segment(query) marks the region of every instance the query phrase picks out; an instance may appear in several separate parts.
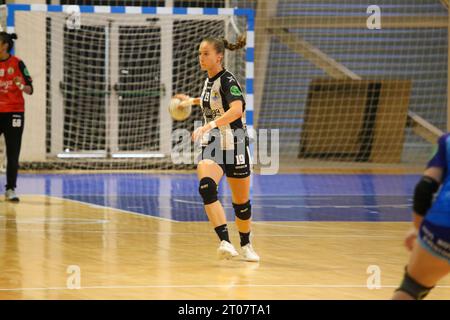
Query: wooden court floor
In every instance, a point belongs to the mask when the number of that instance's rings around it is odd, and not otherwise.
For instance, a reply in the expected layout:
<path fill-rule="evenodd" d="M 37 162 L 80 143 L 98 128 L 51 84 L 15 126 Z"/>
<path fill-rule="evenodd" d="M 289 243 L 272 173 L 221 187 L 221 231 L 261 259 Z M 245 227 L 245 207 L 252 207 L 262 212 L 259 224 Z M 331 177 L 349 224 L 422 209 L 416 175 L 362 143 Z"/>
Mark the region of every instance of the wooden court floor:
<path fill-rule="evenodd" d="M 217 261 L 215 254 L 218 242 L 208 222 L 175 222 L 48 196 L 23 196 L 19 204 L 0 202 L 0 299 L 389 299 L 400 281 L 408 255 L 402 246 L 403 236 L 409 227 L 409 223 L 375 222 L 259 222 L 254 224 L 254 246 L 262 259 L 260 263 L 250 263 L 239 260 Z M 450 299 L 450 277 L 446 277 L 430 295 L 428 299 Z M 368 269 L 372 264 L 380 269 L 381 289 L 367 288 Z M 230 233 L 234 244 L 238 245 L 237 231 L 230 222 Z"/>

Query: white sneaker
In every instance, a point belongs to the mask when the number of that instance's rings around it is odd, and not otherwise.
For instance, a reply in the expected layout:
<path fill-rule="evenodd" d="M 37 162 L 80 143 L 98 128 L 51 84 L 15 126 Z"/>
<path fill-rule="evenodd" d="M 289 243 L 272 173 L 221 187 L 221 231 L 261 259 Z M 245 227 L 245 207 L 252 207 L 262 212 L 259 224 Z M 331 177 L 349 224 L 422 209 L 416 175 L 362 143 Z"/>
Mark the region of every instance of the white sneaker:
<path fill-rule="evenodd" d="M 236 250 L 232 244 L 224 240 L 222 240 L 218 249 L 217 248 L 217 253 L 218 257 L 220 260 L 227 259 L 227 260 L 239 255 L 239 254 Z"/>
<path fill-rule="evenodd" d="M 260 258 L 254 250 L 251 244 L 249 242 L 248 244 L 242 247 L 243 258 L 245 261 L 254 262 L 259 262 L 260 260 Z"/>
<path fill-rule="evenodd" d="M 8 201 L 15 202 L 19 202 L 19 199 L 15 193 L 16 192 L 12 189 L 7 189 L 5 193 L 5 200 Z"/>

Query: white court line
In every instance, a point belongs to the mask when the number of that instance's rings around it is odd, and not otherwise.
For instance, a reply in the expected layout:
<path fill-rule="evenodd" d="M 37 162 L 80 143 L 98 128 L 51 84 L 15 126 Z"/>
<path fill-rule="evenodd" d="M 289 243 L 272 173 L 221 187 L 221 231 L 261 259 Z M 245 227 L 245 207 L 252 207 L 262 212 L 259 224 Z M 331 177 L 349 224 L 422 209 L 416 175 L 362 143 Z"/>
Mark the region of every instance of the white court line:
<path fill-rule="evenodd" d="M 135 215 L 137 216 L 160 220 L 168 222 L 181 223 L 192 222 L 206 222 L 204 221 L 180 221 L 172 219 L 143 214 L 125 210 L 116 208 L 99 205 L 81 201 L 70 199 L 65 198 L 57 196 L 53 196 L 38 194 L 27 194 L 24 196 L 40 196 L 52 198 L 60 200 L 70 201 L 72 202 L 90 206 L 91 207 L 97 208 L 114 210 L 123 213 Z M 203 205 L 203 203 L 196 201 L 182 200 L 178 199 L 174 199 L 174 201 L 195 204 Z M 257 222 L 253 221 L 253 224 L 263 223 L 267 225 L 285 227 L 302 227 L 300 226 L 287 226 L 261 222 Z M 378 223 L 379 221 L 349 221 L 352 222 L 373 222 Z M 404 222 L 406 221 L 380 221 L 382 222 L 391 222 L 395 223 L 400 222 Z M 310 221 L 283 221 L 286 222 L 312 222 Z M 328 208 L 325 206 L 320 206 L 320 208 Z M 350 222 L 348 221 L 336 221 L 339 222 Z M 228 208 L 228 205 L 224 205 L 225 208 Z M 253 207 L 258 207 L 258 205 L 253 205 Z M 334 221 L 324 221 L 327 222 L 336 222 Z M 311 221 L 314 222 L 321 222 L 319 221 Z M 313 206 L 309 206 L 312 208 Z"/>
<path fill-rule="evenodd" d="M 0 288 L 0 292 L 15 291 L 25 291 L 58 290 L 70 290 L 72 291 L 92 289 L 149 289 L 172 288 L 229 288 L 248 287 L 252 288 L 266 287 L 291 288 L 295 287 L 300 288 L 349 288 L 358 289 L 363 288 L 369 290 L 367 285 L 356 285 L 352 284 L 348 285 L 322 285 L 314 284 L 310 285 L 302 284 L 239 284 L 217 285 L 147 285 L 125 286 L 116 285 L 110 286 L 91 286 L 81 287 L 78 289 L 73 289 L 65 287 L 47 287 L 25 288 Z M 384 285 L 379 288 L 381 289 L 386 288 L 397 288 L 399 285 Z M 441 288 L 450 289 L 450 285 L 441 285 L 434 288 Z"/>
<path fill-rule="evenodd" d="M 119 231 L 97 230 L 72 230 L 50 229 L 49 228 L 43 229 L 25 229 L 21 228 L 20 232 L 53 232 L 76 233 L 93 233 L 114 234 L 144 234 L 148 235 L 169 236 L 192 236 L 196 237 L 201 236 L 210 236 L 212 232 L 158 232 L 136 231 Z M 264 237 L 289 237 L 312 238 L 355 238 L 384 239 L 398 239 L 403 236 L 367 235 L 332 235 L 328 234 L 322 235 L 321 234 L 317 235 L 291 234 L 264 234 L 256 233 L 257 238 Z M 16 230 L 13 228 L 0 228 L 1 231 Z"/>
<path fill-rule="evenodd" d="M 303 228 L 329 229 L 329 226 L 309 226 L 306 224 L 317 223 L 341 223 L 339 224 L 346 223 L 371 223 L 369 224 L 378 223 L 413 223 L 410 221 L 333 221 L 329 220 L 325 221 L 317 221 L 306 220 L 302 221 L 281 221 L 288 223 L 304 223 L 304 225 L 288 225 L 273 223 L 269 221 L 265 222 L 266 221 L 252 221 L 252 224 L 258 224 L 262 225 L 279 227 L 292 228 Z M 339 228 L 338 231 L 349 231 L 354 232 L 354 229 L 349 228 L 345 229 Z M 384 230 L 382 229 L 376 229 L 377 233 Z M 386 229 L 383 231 L 388 231 L 392 232 L 392 230 Z"/>
<path fill-rule="evenodd" d="M 0 219 L 4 219 L 8 221 L 14 221 L 18 224 L 53 224 L 57 223 L 77 225 L 98 224 L 105 224 L 109 223 L 109 220 L 99 219 L 94 219 L 72 218 L 33 218 L 22 220 L 13 219 L 9 219 L 5 217 L 0 217 Z M 7 228 L 3 229 L 7 231 Z"/>
<path fill-rule="evenodd" d="M 295 204 L 289 205 L 260 205 L 256 203 L 252 204 L 252 208 L 309 208 L 313 209 L 330 208 L 344 209 L 351 208 L 409 208 L 412 206 L 408 204 L 402 204 L 368 205 L 299 205 Z M 183 203 L 194 204 L 203 206 L 203 203 L 199 201 L 184 200 L 175 198 L 174 201 Z M 224 207 L 233 207 L 226 204 L 223 204 Z M 252 201 L 257 203 L 257 200 Z"/>
<path fill-rule="evenodd" d="M 47 197 L 61 200 L 70 201 L 76 203 L 90 206 L 96 208 L 107 209 L 117 211 L 120 213 L 124 213 L 133 215 L 141 217 L 143 217 L 160 220 L 168 222 L 175 222 L 175 223 L 179 222 L 179 221 L 171 219 L 165 218 L 149 215 L 138 213 L 121 209 L 110 207 L 99 205 L 81 201 L 71 199 L 67 199 L 62 197 L 45 195 L 40 195 Z"/>

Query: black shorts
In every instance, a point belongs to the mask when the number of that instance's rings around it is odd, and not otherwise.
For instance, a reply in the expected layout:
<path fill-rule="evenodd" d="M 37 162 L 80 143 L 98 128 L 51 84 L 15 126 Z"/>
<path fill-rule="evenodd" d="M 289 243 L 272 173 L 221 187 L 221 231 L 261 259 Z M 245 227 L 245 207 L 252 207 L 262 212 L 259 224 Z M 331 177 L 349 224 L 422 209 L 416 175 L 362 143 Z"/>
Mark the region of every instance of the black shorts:
<path fill-rule="evenodd" d="M 241 142 L 234 144 L 234 150 L 223 150 L 211 141 L 207 146 L 202 146 L 202 152 L 199 160 L 209 159 L 215 162 L 220 166 L 227 177 L 238 178 L 245 178 L 249 176 L 251 172 L 251 164 L 248 138 Z"/>

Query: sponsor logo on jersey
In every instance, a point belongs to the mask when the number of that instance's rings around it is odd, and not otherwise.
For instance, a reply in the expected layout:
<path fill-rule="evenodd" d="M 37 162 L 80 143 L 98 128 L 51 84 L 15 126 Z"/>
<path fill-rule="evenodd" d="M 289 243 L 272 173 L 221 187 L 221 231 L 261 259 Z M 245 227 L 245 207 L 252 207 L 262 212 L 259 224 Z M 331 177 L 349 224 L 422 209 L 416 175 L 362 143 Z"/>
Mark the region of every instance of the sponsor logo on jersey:
<path fill-rule="evenodd" d="M 215 110 L 207 108 L 205 108 L 204 111 L 204 115 L 208 118 L 214 119 L 218 116 L 220 116 L 220 110 Z"/>
<path fill-rule="evenodd" d="M 234 85 L 230 88 L 230 93 L 234 96 L 241 96 L 242 94 L 242 93 L 238 86 Z"/>
<path fill-rule="evenodd" d="M 233 76 L 230 76 L 226 78 L 230 81 L 228 82 L 235 82 L 235 80 Z"/>
<path fill-rule="evenodd" d="M 0 81 L 0 92 L 5 93 L 9 92 L 8 91 L 8 89 L 11 85 L 12 87 L 12 80 L 7 80 L 9 81 Z"/>
<path fill-rule="evenodd" d="M 212 99 L 213 101 L 217 101 L 219 98 L 219 93 L 215 91 L 213 91 L 212 94 Z"/>
<path fill-rule="evenodd" d="M 0 69 L 0 77 L 3 77 L 5 73 L 5 70 L 4 69 Z"/>

